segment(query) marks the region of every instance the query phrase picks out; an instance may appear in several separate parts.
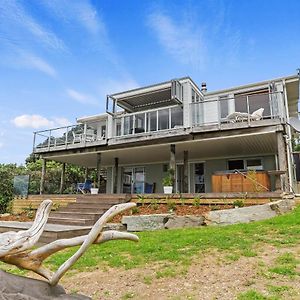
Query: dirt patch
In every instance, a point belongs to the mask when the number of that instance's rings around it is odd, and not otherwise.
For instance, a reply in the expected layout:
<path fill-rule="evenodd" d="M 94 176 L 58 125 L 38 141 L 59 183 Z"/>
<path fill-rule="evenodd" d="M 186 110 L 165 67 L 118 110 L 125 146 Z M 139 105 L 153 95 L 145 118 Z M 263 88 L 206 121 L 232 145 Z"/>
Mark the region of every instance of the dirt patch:
<path fill-rule="evenodd" d="M 207 252 L 197 255 L 190 266 L 184 266 L 177 264 L 166 263 L 164 264 L 150 264 L 143 267 L 129 270 L 106 268 L 99 269 L 91 272 L 82 272 L 65 277 L 62 282 L 65 288 L 70 292 L 76 292 L 85 294 L 95 299 L 169 299 L 218 299 L 227 300 L 235 299 L 241 293 L 250 290 L 255 290 L 267 296 L 273 295 L 270 289 L 271 286 L 275 287 L 286 286 L 285 291 L 281 292 L 282 299 L 300 299 L 300 293 L 298 288 L 300 285 L 300 276 L 290 277 L 274 274 L 268 274 L 268 269 L 274 262 L 279 255 L 287 251 L 299 255 L 300 247 L 285 249 L 279 249 L 267 246 L 262 250 L 258 251 L 258 255 L 254 257 L 241 257 L 235 261 L 227 258 L 230 253 Z"/>
<path fill-rule="evenodd" d="M 133 215 L 136 216 L 140 215 L 159 214 L 173 213 L 179 216 L 190 215 L 203 215 L 207 213 L 212 210 L 216 210 L 233 208 L 233 205 L 221 205 L 223 206 L 215 205 L 197 205 L 199 206 L 193 205 L 185 205 L 179 204 L 175 205 L 171 203 L 169 204 L 160 204 L 152 203 L 154 204 L 139 205 L 135 208 L 122 214 L 117 215 L 112 221 L 116 223 L 120 222 L 123 216 Z"/>
<path fill-rule="evenodd" d="M 7 216 L 0 216 L 0 221 L 10 221 L 27 222 L 32 222 L 34 219 L 35 215 L 35 211 L 31 211 L 30 213 L 25 212 L 18 214 L 15 215 L 11 214 Z"/>

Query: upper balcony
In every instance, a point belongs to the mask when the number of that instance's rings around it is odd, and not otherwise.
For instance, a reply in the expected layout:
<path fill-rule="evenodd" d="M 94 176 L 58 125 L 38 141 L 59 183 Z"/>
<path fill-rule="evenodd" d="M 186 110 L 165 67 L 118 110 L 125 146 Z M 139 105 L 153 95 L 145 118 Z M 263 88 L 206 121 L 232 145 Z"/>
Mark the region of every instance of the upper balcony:
<path fill-rule="evenodd" d="M 194 101 L 189 104 L 189 116 L 190 126 L 199 131 L 208 130 L 208 128 L 217 129 L 244 128 L 243 127 L 266 125 L 274 123 L 272 120 L 285 120 L 285 114 L 284 109 L 283 92 L 277 92 L 271 93 L 264 91 L 256 91 L 252 93 L 236 94 L 234 96 L 226 95 L 207 96 L 203 101 Z"/>
<path fill-rule="evenodd" d="M 78 124 L 46 130 L 34 132 L 34 136 L 33 149 L 34 153 L 78 148 L 82 148 L 87 146 L 98 145 L 102 145 L 106 144 L 107 140 L 107 119 L 99 116 L 94 116 L 96 117 L 85 118 L 78 120 Z"/>

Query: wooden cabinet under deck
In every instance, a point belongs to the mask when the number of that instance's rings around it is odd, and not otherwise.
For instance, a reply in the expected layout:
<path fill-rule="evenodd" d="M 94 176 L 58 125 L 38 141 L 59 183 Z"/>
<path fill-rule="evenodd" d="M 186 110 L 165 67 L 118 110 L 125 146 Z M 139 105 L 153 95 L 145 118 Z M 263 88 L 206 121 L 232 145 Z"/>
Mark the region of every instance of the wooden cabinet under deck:
<path fill-rule="evenodd" d="M 240 173 L 224 172 L 216 172 L 212 177 L 212 192 L 263 192 L 270 191 L 270 179 L 267 171 L 263 171 L 249 172 L 245 171 Z"/>

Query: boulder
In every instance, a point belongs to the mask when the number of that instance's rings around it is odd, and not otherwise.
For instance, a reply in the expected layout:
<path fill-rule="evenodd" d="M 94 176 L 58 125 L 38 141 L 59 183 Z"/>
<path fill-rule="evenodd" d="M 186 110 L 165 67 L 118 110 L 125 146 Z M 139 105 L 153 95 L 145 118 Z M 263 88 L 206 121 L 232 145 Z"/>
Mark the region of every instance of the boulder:
<path fill-rule="evenodd" d="M 277 215 L 284 213 L 293 209 L 294 205 L 294 200 L 280 200 L 278 201 L 269 203 L 261 205 L 257 205 L 246 207 L 231 209 L 215 211 L 210 211 L 206 216 L 206 223 L 213 225 L 226 225 L 240 223 L 248 223 L 253 221 L 257 221 L 271 218 Z"/>
<path fill-rule="evenodd" d="M 8 273 L 0 270 L 0 300 L 92 300 L 89 297 L 75 294 L 67 295 L 63 287 L 59 285 L 54 286 L 50 286 L 47 282 L 30 278 L 20 276 Z"/>
<path fill-rule="evenodd" d="M 172 214 L 152 214 L 154 215 L 150 215 L 128 216 L 123 216 L 122 220 L 122 224 L 123 224 L 127 226 L 127 231 L 150 231 L 155 230 L 164 229 L 165 224 L 168 220 L 171 215 Z"/>
<path fill-rule="evenodd" d="M 205 218 L 202 216 L 196 216 L 192 215 L 180 216 L 173 215 L 169 217 L 167 223 L 166 221 L 165 227 L 166 229 L 177 228 L 196 227 L 198 227 L 204 225 L 205 221 Z"/>

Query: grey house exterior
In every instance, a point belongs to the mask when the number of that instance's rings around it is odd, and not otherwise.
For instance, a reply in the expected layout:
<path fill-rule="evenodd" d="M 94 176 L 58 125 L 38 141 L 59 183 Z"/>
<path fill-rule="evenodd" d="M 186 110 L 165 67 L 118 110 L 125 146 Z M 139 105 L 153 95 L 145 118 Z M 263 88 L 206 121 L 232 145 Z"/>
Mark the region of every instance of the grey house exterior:
<path fill-rule="evenodd" d="M 140 88 L 107 96 L 106 113 L 77 119 L 77 124 L 62 128 L 55 128 L 34 133 L 34 153 L 39 154 L 43 159 L 78 165 L 88 168 L 98 168 L 98 185 L 105 183 L 104 193 L 163 193 L 162 180 L 170 166 L 175 170 L 175 192 L 197 193 L 212 192 L 212 175 L 218 172 L 226 172 L 236 170 L 249 170 L 282 171 L 281 180 L 283 190 L 292 191 L 295 184 L 294 166 L 292 154 L 292 132 L 287 123 L 289 118 L 298 116 L 299 79 L 297 75 L 285 77 L 207 93 L 205 84 L 200 89 L 191 78 L 187 77 Z M 263 114 L 257 118 L 254 112 L 263 108 Z M 271 178 L 271 190 L 275 189 L 274 178 Z"/>

